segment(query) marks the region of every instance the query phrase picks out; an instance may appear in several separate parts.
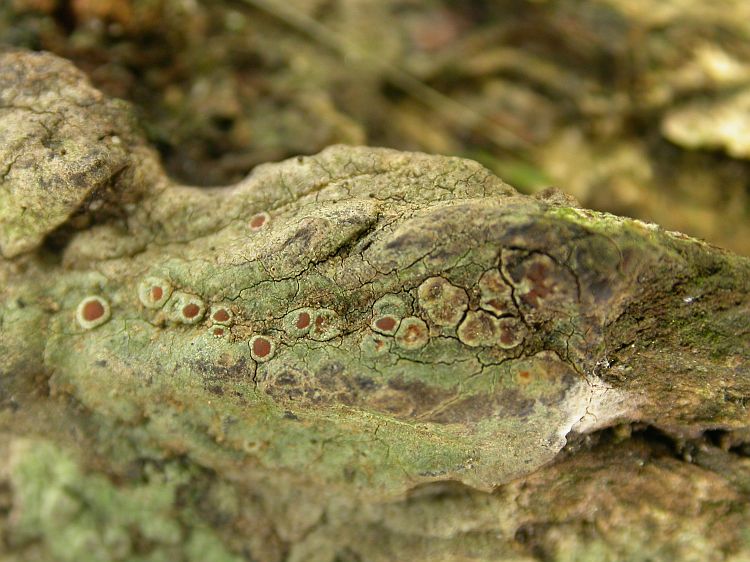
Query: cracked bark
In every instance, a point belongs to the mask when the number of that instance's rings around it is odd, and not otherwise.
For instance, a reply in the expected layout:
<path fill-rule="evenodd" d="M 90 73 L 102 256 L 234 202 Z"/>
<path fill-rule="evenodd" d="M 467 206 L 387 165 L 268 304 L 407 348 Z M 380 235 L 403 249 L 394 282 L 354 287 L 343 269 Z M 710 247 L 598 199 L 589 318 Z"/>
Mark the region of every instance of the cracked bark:
<path fill-rule="evenodd" d="M 748 397 L 750 393 L 750 261 L 650 224 L 577 208 L 561 194 L 523 197 L 479 165 L 465 160 L 369 148 L 332 147 L 320 154 L 262 166 L 237 185 L 205 191 L 174 184 L 164 176 L 124 105 L 104 98 L 69 64 L 49 55 L 17 52 L 0 57 L 0 167 L 7 170 L 0 184 L 0 460 L 0 549 L 10 560 L 200 560 L 387 560 L 431 557 L 438 560 L 657 559 L 742 560 L 750 551 L 747 498 L 750 487 Z M 436 277 L 466 292 L 468 309 L 454 319 L 431 310 L 420 287 Z M 507 313 L 486 312 L 479 280 L 491 272 L 511 296 Z M 495 324 L 467 326 L 469 311 L 524 326 L 520 343 L 501 345 Z M 196 321 L 178 296 L 203 307 L 226 306 L 233 316 L 217 337 L 209 317 Z M 402 336 L 377 333 L 370 324 L 383 311 L 408 328 Z M 112 311 L 86 312 L 80 304 L 94 295 Z M 156 288 L 170 292 L 161 308 L 143 300 Z M 308 313 L 308 324 L 286 322 L 301 310 Z M 262 212 L 269 218 L 256 227 L 249 223 Z M 49 134 L 45 119 L 64 124 Z M 256 335 L 269 344 L 253 349 Z"/>

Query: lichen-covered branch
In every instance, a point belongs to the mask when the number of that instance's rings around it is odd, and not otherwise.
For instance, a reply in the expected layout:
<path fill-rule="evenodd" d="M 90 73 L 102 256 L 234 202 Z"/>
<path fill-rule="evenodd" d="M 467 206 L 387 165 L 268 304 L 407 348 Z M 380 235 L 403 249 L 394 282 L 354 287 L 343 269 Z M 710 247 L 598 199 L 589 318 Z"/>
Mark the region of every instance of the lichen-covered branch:
<path fill-rule="evenodd" d="M 17 52 L 0 56 L 0 329 L 0 459 L 0 522 L 10 559 L 103 559 L 187 559 L 340 560 L 406 559 L 464 548 L 489 560 L 581 553 L 671 552 L 680 542 L 664 528 L 638 521 L 644 534 L 625 542 L 607 527 L 580 535 L 592 510 L 608 510 L 615 529 L 636 524 L 636 513 L 666 510 L 705 547 L 747 555 L 750 546 L 734 521 L 747 522 L 750 465 L 735 453 L 748 443 L 750 380 L 750 261 L 651 224 L 581 209 L 556 191 L 537 198 L 524 197 L 473 161 L 389 150 L 335 146 L 319 154 L 261 166 L 238 185 L 208 190 L 175 185 L 164 177 L 123 104 L 106 100 L 70 65 L 49 55 Z M 675 449 L 669 455 L 646 438 L 655 431 Z M 612 479 L 625 480 L 599 498 L 593 492 Z M 697 465 L 672 459 L 674 451 L 696 458 Z M 694 486 L 691 498 L 661 499 Z M 721 434 L 723 449 L 705 439 Z M 159 523 L 144 526 L 142 512 Z"/>

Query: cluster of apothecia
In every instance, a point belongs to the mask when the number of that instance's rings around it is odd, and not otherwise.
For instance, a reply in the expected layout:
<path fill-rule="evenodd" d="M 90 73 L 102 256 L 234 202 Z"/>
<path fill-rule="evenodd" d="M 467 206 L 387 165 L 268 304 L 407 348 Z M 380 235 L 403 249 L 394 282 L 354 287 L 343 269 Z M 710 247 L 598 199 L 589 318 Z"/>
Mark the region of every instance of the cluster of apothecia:
<path fill-rule="evenodd" d="M 195 295 L 180 291 L 175 291 L 167 281 L 159 278 L 150 277 L 143 280 L 139 287 L 138 294 L 141 303 L 147 308 L 163 310 L 167 319 L 171 321 L 190 325 L 199 323 L 208 316 L 210 334 L 217 338 L 222 338 L 226 336 L 235 319 L 233 310 L 228 306 L 220 305 L 214 305 L 209 309 L 201 298 Z M 249 341 L 251 356 L 256 362 L 265 362 L 273 357 L 276 347 L 275 343 L 270 337 L 263 335 L 254 335 Z"/>
<path fill-rule="evenodd" d="M 207 319 L 210 324 L 209 331 L 216 338 L 225 338 L 236 318 L 230 306 L 214 305 L 209 309 L 203 299 L 197 295 L 174 289 L 171 283 L 162 278 L 149 276 L 142 280 L 138 287 L 138 299 L 146 309 L 159 310 L 164 314 L 164 318 L 170 322 L 191 325 L 195 325 Z M 341 334 L 339 317 L 336 311 L 326 308 L 299 308 L 288 313 L 284 319 L 284 329 L 289 336 L 295 338 L 307 337 L 312 340 L 322 342 L 327 341 Z M 93 329 L 105 323 L 110 318 L 110 308 L 106 300 L 98 296 L 86 296 L 79 305 L 77 311 L 77 319 L 80 326 L 85 329 Z M 273 358 L 277 345 L 271 337 L 264 335 L 255 335 L 250 338 L 249 343 L 252 358 L 260 363 Z"/>
<path fill-rule="evenodd" d="M 485 270 L 472 290 L 472 299 L 467 290 L 440 276 L 427 277 L 416 289 L 416 305 L 422 316 L 411 315 L 403 299 L 395 294 L 387 294 L 373 303 L 370 329 L 378 350 L 384 347 L 384 338 L 392 338 L 398 347 L 407 351 L 415 351 L 425 346 L 433 335 L 452 335 L 469 347 L 496 347 L 510 350 L 521 344 L 527 336 L 526 323 L 521 320 L 516 299 L 532 309 L 539 308 L 540 302 L 561 293 L 551 275 L 555 265 L 548 257 L 512 251 L 503 257 L 502 267 Z M 174 288 L 167 280 L 157 277 L 145 277 L 138 286 L 138 297 L 144 308 L 162 311 L 168 321 L 195 326 L 208 316 L 210 334 L 217 338 L 226 337 L 234 321 L 234 314 L 230 306 L 216 305 L 209 308 L 201 297 Z M 304 308 L 294 309 L 283 318 L 283 330 L 292 338 L 306 338 L 324 343 L 341 334 L 339 315 L 330 308 Z M 88 295 L 80 303 L 75 314 L 79 324 L 83 329 L 93 329 L 107 322 L 111 315 L 109 303 L 100 296 Z M 277 344 L 271 337 L 259 334 L 251 337 L 249 343 L 253 359 L 262 362 L 273 358 Z M 250 231 L 258 231 L 267 226 L 270 220 L 269 213 L 261 212 L 251 217 L 248 223 Z"/>
<path fill-rule="evenodd" d="M 526 328 L 518 319 L 510 288 L 497 270 L 489 270 L 482 275 L 478 283 L 479 301 L 477 310 L 469 310 L 469 297 L 465 289 L 454 285 L 443 277 L 431 277 L 422 282 L 417 289 L 417 302 L 427 319 L 407 314 L 408 309 L 403 299 L 396 294 L 387 294 L 374 303 L 370 329 L 381 336 L 392 337 L 398 347 L 408 351 L 418 350 L 427 344 L 430 338 L 430 325 L 440 330 L 445 329 L 453 330 L 461 342 L 470 347 L 493 346 L 508 349 L 518 346 L 526 335 Z M 190 325 L 198 324 L 208 316 L 210 334 L 218 338 L 226 337 L 234 321 L 234 314 L 230 306 L 214 305 L 209 309 L 202 297 L 176 289 L 167 280 L 157 277 L 145 277 L 138 286 L 138 298 L 145 309 L 162 310 L 168 321 Z M 333 309 L 303 307 L 291 311 L 283 319 L 283 330 L 292 338 L 306 338 L 321 342 L 328 341 L 341 334 L 339 315 Z M 110 316 L 110 308 L 106 300 L 98 296 L 86 296 L 77 309 L 77 320 L 84 329 L 92 329 L 106 322 Z M 270 336 L 254 335 L 249 341 L 252 358 L 260 363 L 274 357 L 276 343 Z"/>
<path fill-rule="evenodd" d="M 479 298 L 476 310 L 469 310 L 469 296 L 466 289 L 455 285 L 443 277 L 430 277 L 420 284 L 416 292 L 416 303 L 424 313 L 425 319 L 415 316 L 406 316 L 407 308 L 403 300 L 397 295 L 389 294 L 376 301 L 373 306 L 373 313 L 370 329 L 378 334 L 393 338 L 397 346 L 406 350 L 416 350 L 427 344 L 431 333 L 454 333 L 463 344 L 472 347 L 497 347 L 509 350 L 521 344 L 527 333 L 525 325 L 519 320 L 510 287 L 497 269 L 485 271 L 479 280 L 477 287 Z"/>

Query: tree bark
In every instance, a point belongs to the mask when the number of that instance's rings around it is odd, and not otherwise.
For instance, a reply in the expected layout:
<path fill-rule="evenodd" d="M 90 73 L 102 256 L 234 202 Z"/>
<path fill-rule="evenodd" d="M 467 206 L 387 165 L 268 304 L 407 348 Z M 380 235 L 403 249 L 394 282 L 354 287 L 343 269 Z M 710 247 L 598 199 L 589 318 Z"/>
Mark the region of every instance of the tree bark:
<path fill-rule="evenodd" d="M 201 189 L 175 184 L 164 175 L 125 103 L 106 99 L 71 64 L 50 55 L 15 52 L 0 56 L 0 459 L 0 550 L 8 560 L 547 560 L 618 559 L 743 560 L 749 555 L 750 429 L 750 260 L 652 224 L 582 209 L 559 191 L 524 197 L 474 161 L 375 148 L 334 146 L 316 155 L 259 166 L 243 182 L 223 188 Z"/>

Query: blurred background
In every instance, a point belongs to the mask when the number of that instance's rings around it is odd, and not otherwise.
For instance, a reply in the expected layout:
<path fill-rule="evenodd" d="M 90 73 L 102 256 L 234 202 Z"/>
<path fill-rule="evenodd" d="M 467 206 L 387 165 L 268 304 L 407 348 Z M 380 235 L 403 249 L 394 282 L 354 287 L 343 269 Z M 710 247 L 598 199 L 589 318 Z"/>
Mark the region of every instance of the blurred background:
<path fill-rule="evenodd" d="M 222 185 L 240 180 L 258 163 L 317 152 L 332 143 L 364 144 L 463 156 L 478 160 L 521 191 L 529 194 L 554 184 L 574 196 L 585 206 L 661 224 L 750 256 L 750 3 L 746 0 L 560 0 L 556 1 L 338 0 L 0 0 L 0 45 L 48 50 L 73 61 L 108 95 L 127 99 L 135 105 L 151 141 L 160 152 L 167 172 L 178 181 L 196 185 Z"/>

